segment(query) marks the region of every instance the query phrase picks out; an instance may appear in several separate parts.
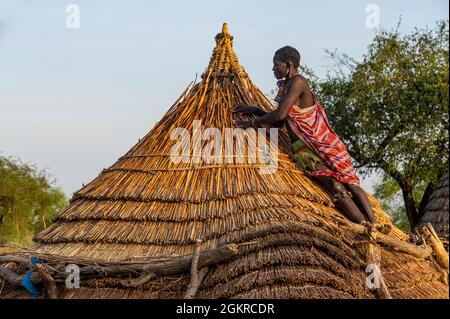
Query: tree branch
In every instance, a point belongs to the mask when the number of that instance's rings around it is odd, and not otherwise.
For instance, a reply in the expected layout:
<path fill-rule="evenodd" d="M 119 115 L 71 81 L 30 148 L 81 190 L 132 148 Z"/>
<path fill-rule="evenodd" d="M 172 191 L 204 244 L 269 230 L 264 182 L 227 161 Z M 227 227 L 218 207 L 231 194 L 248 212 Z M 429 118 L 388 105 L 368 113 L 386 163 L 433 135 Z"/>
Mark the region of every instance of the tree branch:
<path fill-rule="evenodd" d="M 120 280 L 120 282 L 122 286 L 132 288 L 139 287 L 145 284 L 151 280 L 152 279 L 156 277 L 153 273 L 147 273 L 143 274 L 139 277 L 134 279 Z"/>
<path fill-rule="evenodd" d="M 378 246 L 376 244 L 377 237 L 379 233 L 376 230 L 374 226 L 369 228 L 369 241 L 367 245 L 366 256 L 366 260 L 367 266 L 372 267 L 374 272 L 374 279 L 376 282 L 375 288 L 376 290 L 376 294 L 379 299 L 393 299 L 386 284 L 383 277 L 381 270 L 381 257 Z"/>
<path fill-rule="evenodd" d="M 399 129 L 396 130 L 392 130 L 388 132 L 388 133 L 383 140 L 379 145 L 377 149 L 371 157 L 371 161 L 378 162 L 382 157 L 386 148 L 393 139 L 399 134 L 401 130 Z"/>
<path fill-rule="evenodd" d="M 207 267 L 201 268 L 201 275 L 199 274 L 198 267 L 199 256 L 200 256 L 202 240 L 197 239 L 193 254 L 192 260 L 191 271 L 191 277 L 189 285 L 184 295 L 184 299 L 193 299 L 207 271 Z"/>
<path fill-rule="evenodd" d="M 431 256 L 432 250 L 429 246 L 417 246 L 404 241 L 399 240 L 393 237 L 383 234 L 379 232 L 376 232 L 376 242 L 389 246 L 401 252 L 406 253 L 420 259 L 424 259 Z M 356 233 L 364 235 L 367 234 L 367 230 L 365 226 L 345 220 L 340 221 L 344 223 L 344 227 L 351 230 Z"/>
<path fill-rule="evenodd" d="M 412 229 L 416 226 L 418 221 L 417 216 L 417 211 L 416 204 L 413 197 L 413 188 L 409 179 L 410 178 L 405 178 L 399 182 L 400 188 L 401 188 L 407 215 L 411 228 Z"/>
<path fill-rule="evenodd" d="M 29 266 L 30 262 L 30 260 L 31 259 L 18 256 L 8 255 L 4 255 L 6 256 L 0 256 L 0 264 L 2 263 L 6 263 L 11 262 L 21 264 L 27 266 Z"/>
<path fill-rule="evenodd" d="M 430 223 L 427 223 L 421 230 L 423 234 L 424 234 L 426 239 L 431 245 L 435 254 L 436 260 L 440 266 L 444 268 L 448 275 L 449 269 L 449 258 L 448 254 L 443 246 L 443 245 L 436 233 L 434 229 Z"/>
<path fill-rule="evenodd" d="M 49 273 L 44 264 L 38 264 L 34 266 L 34 268 L 37 272 L 41 278 L 45 288 L 45 290 L 49 299 L 58 299 L 58 290 L 55 281 Z"/>
<path fill-rule="evenodd" d="M 13 271 L 5 267 L 0 266 L 0 277 L 4 278 L 9 284 L 16 288 L 21 287 L 21 283 L 23 278 L 23 276 L 20 276 Z"/>

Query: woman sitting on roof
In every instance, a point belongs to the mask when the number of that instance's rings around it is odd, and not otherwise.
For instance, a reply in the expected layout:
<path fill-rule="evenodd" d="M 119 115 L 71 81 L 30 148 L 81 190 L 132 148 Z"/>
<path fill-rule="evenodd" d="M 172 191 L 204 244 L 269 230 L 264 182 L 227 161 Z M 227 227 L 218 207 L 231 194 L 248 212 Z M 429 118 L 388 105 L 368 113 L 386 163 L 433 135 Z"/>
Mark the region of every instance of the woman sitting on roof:
<path fill-rule="evenodd" d="M 363 224 L 368 222 L 374 224 L 376 220 L 366 193 L 360 186 L 360 180 L 356 175 L 349 155 L 344 144 L 331 127 L 323 108 L 312 92 L 306 79 L 298 71 L 300 55 L 294 47 L 286 46 L 276 51 L 273 60 L 273 73 L 278 80 L 279 91 L 275 100 L 278 104 L 278 108 L 271 112 L 266 112 L 257 107 L 249 106 L 238 106 L 235 111 L 247 115 L 255 114 L 259 116 L 250 121 L 236 121 L 235 124 L 244 128 L 266 124 L 276 125 L 277 122 L 284 121 L 292 143 L 292 149 L 298 168 L 317 180 L 327 190 L 336 206 L 352 221 Z"/>

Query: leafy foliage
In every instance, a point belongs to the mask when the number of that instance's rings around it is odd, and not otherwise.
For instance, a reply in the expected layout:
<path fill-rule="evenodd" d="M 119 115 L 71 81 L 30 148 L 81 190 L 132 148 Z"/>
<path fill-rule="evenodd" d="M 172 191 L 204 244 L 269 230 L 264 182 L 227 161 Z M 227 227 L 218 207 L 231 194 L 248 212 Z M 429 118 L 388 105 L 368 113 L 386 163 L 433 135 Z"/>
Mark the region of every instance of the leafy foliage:
<path fill-rule="evenodd" d="M 396 226 L 405 231 L 410 231 L 410 227 L 406 213 L 406 210 L 401 197 L 401 191 L 399 186 L 397 182 L 388 175 L 384 174 L 381 182 L 374 186 L 374 194 L 376 197 L 381 199 L 381 208 L 385 211 L 390 213 L 393 222 Z"/>
<path fill-rule="evenodd" d="M 0 227 L 0 241 L 23 246 L 31 243 L 32 237 L 35 232 L 43 229 L 49 225 L 53 216 L 61 209 L 68 205 L 67 200 L 64 194 L 60 189 L 52 187 L 48 176 L 45 171 L 40 171 L 35 167 L 11 159 L 0 156 L 0 216 L 2 220 Z"/>

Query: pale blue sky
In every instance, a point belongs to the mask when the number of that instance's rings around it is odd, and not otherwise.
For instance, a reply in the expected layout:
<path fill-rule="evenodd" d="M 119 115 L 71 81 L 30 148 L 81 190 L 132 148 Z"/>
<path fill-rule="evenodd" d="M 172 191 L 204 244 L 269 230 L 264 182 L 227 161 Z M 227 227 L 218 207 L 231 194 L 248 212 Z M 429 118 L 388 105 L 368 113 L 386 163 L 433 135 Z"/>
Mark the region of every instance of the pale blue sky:
<path fill-rule="evenodd" d="M 66 193 L 70 195 L 93 178 L 104 168 L 112 164 L 153 127 L 190 81 L 207 66 L 214 44 L 213 36 L 220 31 L 223 22 L 229 22 L 229 31 L 235 38 L 235 50 L 241 63 L 258 86 L 267 93 L 276 85 L 271 71 L 273 51 L 288 43 L 300 51 L 304 62 L 322 77 L 331 64 L 323 50 L 336 48 L 356 58 L 364 53 L 373 36 L 373 31 L 366 27 L 366 5 L 377 4 L 380 9 L 380 27 L 393 29 L 402 15 L 401 31 L 406 32 L 416 27 L 433 26 L 438 19 L 448 19 L 448 0 L 398 0 L 368 1 L 361 0 L 275 1 L 249 0 L 196 1 L 28 0 L 0 0 L 0 155 L 13 156 L 47 169 Z M 66 4 L 79 4 L 81 29 L 65 28 Z M 372 178 L 362 184 L 371 191 Z"/>

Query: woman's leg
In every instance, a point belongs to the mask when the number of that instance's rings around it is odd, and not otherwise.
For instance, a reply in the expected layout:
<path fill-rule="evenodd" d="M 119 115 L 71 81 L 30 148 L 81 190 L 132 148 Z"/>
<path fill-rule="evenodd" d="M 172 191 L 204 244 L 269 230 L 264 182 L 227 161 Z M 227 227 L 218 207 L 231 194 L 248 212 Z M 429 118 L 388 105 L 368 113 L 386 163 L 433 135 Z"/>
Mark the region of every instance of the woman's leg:
<path fill-rule="evenodd" d="M 373 224 L 377 221 L 372 209 L 370 202 L 366 193 L 360 186 L 352 184 L 346 184 L 346 186 L 351 193 L 352 193 L 353 199 L 353 200 L 360 210 L 360 211 L 364 213 L 365 217 Z"/>
<path fill-rule="evenodd" d="M 317 176 L 316 178 L 324 187 L 329 193 L 334 200 L 333 200 L 338 209 L 340 209 L 344 214 L 348 218 L 352 221 L 358 223 L 362 223 L 368 221 L 363 214 L 353 201 L 351 197 L 348 194 L 347 190 L 344 185 L 332 177 L 324 176 Z"/>

